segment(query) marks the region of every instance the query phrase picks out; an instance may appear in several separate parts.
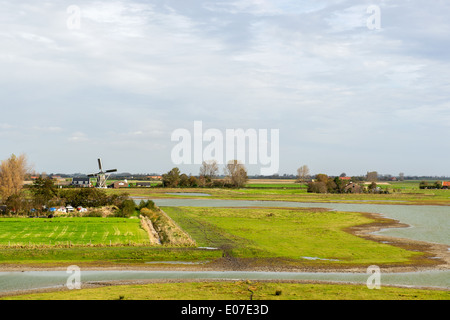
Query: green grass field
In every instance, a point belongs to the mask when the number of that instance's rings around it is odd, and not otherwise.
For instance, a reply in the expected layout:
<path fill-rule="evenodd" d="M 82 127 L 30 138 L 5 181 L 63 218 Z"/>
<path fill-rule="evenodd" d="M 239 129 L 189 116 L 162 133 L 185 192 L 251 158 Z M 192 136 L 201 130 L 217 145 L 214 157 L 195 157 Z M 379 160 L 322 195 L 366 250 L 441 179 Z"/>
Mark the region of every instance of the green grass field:
<path fill-rule="evenodd" d="M 126 244 L 130 243 L 141 244 L 145 244 L 149 242 L 148 235 L 140 226 L 140 219 L 116 218 L 60 217 L 51 219 L 43 218 L 0 218 L 0 245 L 8 246 L 21 245 L 56 245 L 60 244 L 64 245 L 68 243 L 74 245 L 103 244 L 107 245 L 112 244 Z"/>
<path fill-rule="evenodd" d="M 352 226 L 370 223 L 376 221 L 359 213 L 337 212 L 318 209 L 244 208 L 215 208 L 163 207 L 162 209 L 173 219 L 193 238 L 199 247 L 215 247 L 221 250 L 198 250 L 194 248 L 177 249 L 170 246 L 152 247 L 148 246 L 148 236 L 139 224 L 139 219 L 113 218 L 55 218 L 51 219 L 7 218 L 0 218 L 0 263 L 7 264 L 15 263 L 24 264 L 60 263 L 68 261 L 92 263 L 144 263 L 148 261 L 167 261 L 171 260 L 192 261 L 213 261 L 221 257 L 223 252 L 236 258 L 251 259 L 262 265 L 270 259 L 282 259 L 286 265 L 305 266 L 323 265 L 336 266 L 387 265 L 391 264 L 406 265 L 412 263 L 412 259 L 422 257 L 421 253 L 406 250 L 390 245 L 368 240 L 351 234 L 343 230 Z M 123 244 L 123 247 L 109 247 L 110 239 L 112 244 Z M 313 261 L 309 258 L 320 258 Z M 134 247 L 127 244 L 138 245 Z"/>
<path fill-rule="evenodd" d="M 415 289 L 408 288 L 382 287 L 378 290 L 371 290 L 363 285 L 317 284 L 286 283 L 278 282 L 261 282 L 237 281 L 235 282 L 196 282 L 174 283 L 156 283 L 141 285 L 126 285 L 45 293 L 41 293 L 4 297 L 3 300 L 187 300 L 250 300 L 250 296 L 254 300 L 446 300 L 450 299 L 450 291 Z"/>
<path fill-rule="evenodd" d="M 27 247 L 22 248 L 8 247 L 0 248 L 0 263 L 4 266 L 10 265 L 55 266 L 66 266 L 72 264 L 76 264 L 80 266 L 114 266 L 122 264 L 145 264 L 146 262 L 163 261 L 185 261 L 198 262 L 214 260 L 221 257 L 221 251 L 217 250 L 205 250 L 189 248 L 175 248 L 159 247 L 137 246 L 126 246 L 72 247 Z"/>
<path fill-rule="evenodd" d="M 162 207 L 181 227 L 189 233 L 200 246 L 224 247 L 230 249 L 234 257 L 245 258 L 285 258 L 307 263 L 310 257 L 324 259 L 315 261 L 322 263 L 345 265 L 351 264 L 355 265 L 407 263 L 414 257 L 420 256 L 421 254 L 390 245 L 364 239 L 343 231 L 352 226 L 374 222 L 374 220 L 357 213 L 327 211 L 323 210 L 303 209 L 245 208 L 203 208 L 181 207 Z"/>

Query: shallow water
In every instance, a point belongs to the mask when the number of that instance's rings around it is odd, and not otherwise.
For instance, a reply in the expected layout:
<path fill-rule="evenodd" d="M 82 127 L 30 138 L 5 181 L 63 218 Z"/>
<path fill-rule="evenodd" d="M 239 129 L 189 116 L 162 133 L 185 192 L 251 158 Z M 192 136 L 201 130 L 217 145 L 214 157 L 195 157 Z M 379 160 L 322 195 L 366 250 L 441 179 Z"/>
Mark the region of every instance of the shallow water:
<path fill-rule="evenodd" d="M 207 271 L 203 272 L 197 271 L 87 271 L 80 270 L 80 279 L 81 283 L 97 281 L 131 280 L 154 279 L 176 279 L 243 280 L 311 280 L 341 282 L 347 282 L 365 284 L 371 274 L 361 273 L 309 273 L 279 272 L 271 272 Z M 31 271 L 29 272 L 0 272 L 0 291 L 6 292 L 7 291 L 57 287 L 65 286 L 70 274 L 63 271 Z M 450 271 L 430 271 L 406 273 L 384 274 L 381 269 L 380 279 L 381 286 L 386 285 L 419 286 L 425 287 L 450 288 Z"/>
<path fill-rule="evenodd" d="M 211 194 L 203 193 L 196 193 L 180 192 L 176 192 L 172 193 L 166 193 L 164 194 L 173 195 L 190 196 L 211 196 Z"/>

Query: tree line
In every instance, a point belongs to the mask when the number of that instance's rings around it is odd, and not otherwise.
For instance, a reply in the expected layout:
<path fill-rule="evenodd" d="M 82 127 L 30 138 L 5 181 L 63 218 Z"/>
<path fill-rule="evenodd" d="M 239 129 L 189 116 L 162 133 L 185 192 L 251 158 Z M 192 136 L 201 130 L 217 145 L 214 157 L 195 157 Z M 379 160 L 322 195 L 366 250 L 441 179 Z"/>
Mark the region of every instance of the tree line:
<path fill-rule="evenodd" d="M 199 173 L 199 177 L 189 176 L 180 172 L 179 168 L 175 167 L 168 172 L 162 175 L 162 187 L 220 187 L 239 188 L 245 186 L 248 180 L 247 170 L 243 164 L 237 160 L 230 160 L 224 167 L 224 171 L 225 179 L 217 179 L 219 172 L 219 167 L 217 161 L 213 160 L 203 161 Z"/>

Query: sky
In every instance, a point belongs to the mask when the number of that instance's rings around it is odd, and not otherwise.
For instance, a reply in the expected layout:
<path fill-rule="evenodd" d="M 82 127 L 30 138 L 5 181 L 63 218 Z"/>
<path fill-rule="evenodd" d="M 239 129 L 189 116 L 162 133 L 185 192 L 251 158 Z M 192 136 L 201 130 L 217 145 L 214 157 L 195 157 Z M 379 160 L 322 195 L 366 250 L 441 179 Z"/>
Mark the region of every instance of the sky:
<path fill-rule="evenodd" d="M 423 1 L 364 0 L 312 1 L 264 0 L 197 1 L 191 0 L 147 1 L 0 1 L 0 159 L 6 159 L 12 154 L 25 153 L 35 172 L 58 173 L 90 173 L 98 171 L 97 158 L 102 158 L 104 168 L 133 173 L 164 173 L 175 167 L 188 174 L 198 175 L 199 164 L 174 162 L 172 151 L 178 143 L 171 138 L 175 131 L 183 128 L 194 135 L 194 123 L 200 121 L 204 130 L 212 129 L 224 133 L 231 129 L 279 131 L 276 173 L 295 174 L 298 167 L 306 164 L 312 173 L 363 175 L 368 171 L 390 174 L 450 176 L 450 2 L 443 0 Z M 249 174 L 260 174 L 263 163 L 248 164 Z"/>

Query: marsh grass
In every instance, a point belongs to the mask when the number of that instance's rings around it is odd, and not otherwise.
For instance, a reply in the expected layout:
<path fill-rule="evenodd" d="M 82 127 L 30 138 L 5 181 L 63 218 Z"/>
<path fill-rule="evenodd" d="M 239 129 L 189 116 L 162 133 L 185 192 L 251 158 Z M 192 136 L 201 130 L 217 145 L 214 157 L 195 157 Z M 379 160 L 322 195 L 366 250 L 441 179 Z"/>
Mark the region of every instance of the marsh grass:
<path fill-rule="evenodd" d="M 321 209 L 227 208 L 164 207 L 164 210 L 188 232 L 197 242 L 201 246 L 230 247 L 233 256 L 241 258 L 286 258 L 306 262 L 311 257 L 317 257 L 319 263 L 338 264 L 374 264 L 407 263 L 414 257 L 421 256 L 421 253 L 409 251 L 398 247 L 361 238 L 346 231 L 353 226 L 372 223 L 376 221 L 359 213 L 329 211 Z"/>
<path fill-rule="evenodd" d="M 383 287 L 379 290 L 370 290 L 364 285 L 322 284 L 245 281 L 235 281 L 207 282 L 191 282 L 157 283 L 134 285 L 106 286 L 107 287 L 33 294 L 6 297 L 2 299 L 15 300 L 127 300 L 249 300 L 295 300 L 450 300 L 450 291 L 391 287 Z"/>

